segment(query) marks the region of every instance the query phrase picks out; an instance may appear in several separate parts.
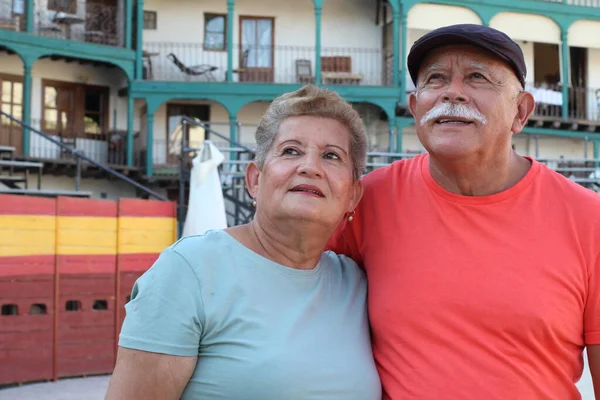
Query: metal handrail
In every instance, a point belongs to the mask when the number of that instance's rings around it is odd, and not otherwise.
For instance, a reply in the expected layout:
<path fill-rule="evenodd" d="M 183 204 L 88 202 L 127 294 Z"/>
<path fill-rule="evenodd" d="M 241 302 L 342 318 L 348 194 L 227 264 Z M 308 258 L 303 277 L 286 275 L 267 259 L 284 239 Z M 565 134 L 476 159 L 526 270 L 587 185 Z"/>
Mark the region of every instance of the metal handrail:
<path fill-rule="evenodd" d="M 185 121 L 192 125 L 201 127 L 212 135 L 216 136 L 230 143 L 234 147 L 240 148 L 250 153 L 254 153 L 254 150 L 248 147 L 243 145 L 240 143 L 229 138 L 210 128 L 206 123 L 200 122 L 192 118 L 186 116 L 182 116 L 182 121 Z M 196 148 L 189 148 L 185 147 L 186 152 L 195 151 L 201 150 Z M 181 139 L 184 140 L 184 138 Z M 181 147 L 184 148 L 184 146 Z"/>
<path fill-rule="evenodd" d="M 97 162 L 81 153 L 80 151 L 64 144 L 48 135 L 34 128 L 20 120 L 0 110 L 0 115 L 4 116 L 18 124 L 24 129 L 26 129 L 39 135 L 45 139 L 55 144 L 80 160 L 85 161 L 118 178 L 132 185 L 158 200 L 164 201 L 168 201 L 168 198 L 157 193 L 143 185 L 128 177 L 104 165 Z"/>

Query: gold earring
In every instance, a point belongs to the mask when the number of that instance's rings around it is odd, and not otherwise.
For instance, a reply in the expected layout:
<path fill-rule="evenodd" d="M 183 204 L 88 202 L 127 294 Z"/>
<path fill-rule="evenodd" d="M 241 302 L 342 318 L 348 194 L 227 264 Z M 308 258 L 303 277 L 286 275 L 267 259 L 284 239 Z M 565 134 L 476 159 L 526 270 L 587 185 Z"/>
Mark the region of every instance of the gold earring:
<path fill-rule="evenodd" d="M 352 222 L 354 218 L 355 212 L 356 211 L 352 210 L 350 215 L 347 218 L 348 222 Z"/>
<path fill-rule="evenodd" d="M 253 200 L 252 203 L 252 207 L 254 207 L 254 209 L 257 205 L 257 204 L 256 200 Z"/>

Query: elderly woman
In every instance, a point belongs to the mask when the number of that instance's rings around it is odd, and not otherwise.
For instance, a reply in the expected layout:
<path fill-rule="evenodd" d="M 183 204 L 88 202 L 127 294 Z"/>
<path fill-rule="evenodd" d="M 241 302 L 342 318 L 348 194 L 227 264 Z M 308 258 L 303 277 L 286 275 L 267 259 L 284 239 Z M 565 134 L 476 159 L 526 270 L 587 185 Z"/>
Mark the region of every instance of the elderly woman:
<path fill-rule="evenodd" d="M 373 400 L 381 398 L 381 387 L 372 356 L 365 302 L 367 288 L 364 274 L 351 259 L 323 251 L 329 238 L 343 219 L 353 220 L 354 209 L 363 194 L 359 177 L 365 164 L 366 142 L 363 124 L 357 112 L 335 93 L 311 85 L 282 96 L 270 105 L 256 132 L 257 148 L 255 161 L 249 164 L 246 173 L 247 186 L 256 208 L 255 219 L 249 224 L 182 239 L 164 251 L 154 265 L 135 284 L 120 337 L 117 362 L 106 399 L 217 399 L 272 400 L 289 399 Z"/>

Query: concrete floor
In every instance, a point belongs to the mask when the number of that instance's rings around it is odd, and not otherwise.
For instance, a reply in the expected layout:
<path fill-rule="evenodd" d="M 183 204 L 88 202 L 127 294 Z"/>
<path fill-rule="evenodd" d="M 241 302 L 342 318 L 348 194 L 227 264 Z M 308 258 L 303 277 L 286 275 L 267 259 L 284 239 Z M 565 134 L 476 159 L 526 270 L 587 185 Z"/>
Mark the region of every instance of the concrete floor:
<path fill-rule="evenodd" d="M 0 389 L 0 400 L 103 400 L 108 386 L 109 376 L 100 376 L 96 377 L 64 379 L 57 382 L 30 384 L 4 389 Z M 583 400 L 595 400 L 590 376 L 586 365 L 586 369 L 581 380 L 578 384 Z"/>
<path fill-rule="evenodd" d="M 17 387 L 13 387 L 4 389 L 0 389 L 0 400 L 104 400 L 109 380 L 109 376 L 95 376 L 95 377 L 63 379 L 55 382 L 27 384 Z"/>

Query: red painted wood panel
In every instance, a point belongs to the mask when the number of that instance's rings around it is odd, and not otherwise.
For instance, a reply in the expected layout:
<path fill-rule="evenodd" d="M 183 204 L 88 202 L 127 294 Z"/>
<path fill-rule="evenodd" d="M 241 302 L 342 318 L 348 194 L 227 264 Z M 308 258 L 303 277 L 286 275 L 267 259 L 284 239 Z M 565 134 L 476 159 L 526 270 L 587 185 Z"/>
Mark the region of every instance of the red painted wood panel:
<path fill-rule="evenodd" d="M 0 214 L 9 215 L 55 215 L 56 211 L 56 200 L 47 198 L 22 196 L 8 195 L 0 195 Z"/>
<path fill-rule="evenodd" d="M 0 278 L 0 302 L 7 298 L 20 298 L 26 296 L 34 295 L 38 297 L 52 297 L 54 294 L 54 279 L 53 275 L 31 275 L 29 276 L 17 276 Z"/>
<path fill-rule="evenodd" d="M 22 334 L 33 331 L 46 330 L 52 330 L 53 324 L 53 315 L 49 313 L 45 315 L 17 316 L 0 316 L 0 334 L 16 332 L 20 332 Z"/>
<path fill-rule="evenodd" d="M 1 356 L 0 361 L 0 384 L 17 383 L 39 381 L 52 379 L 53 363 L 53 353 L 51 345 L 47 347 L 40 344 L 34 348 L 24 350 L 22 349 L 6 350 L 0 351 Z"/>
<path fill-rule="evenodd" d="M 41 275 L 50 276 L 54 274 L 55 262 L 55 255 L 37 255 L 35 256 L 10 256 L 0 257 L 0 279 L 17 277 L 24 276 L 34 276 Z"/>
<path fill-rule="evenodd" d="M 57 215 L 64 216 L 76 216 L 99 217 L 117 217 L 117 202 L 108 200 L 87 199 L 63 197 L 59 197 L 57 201 Z"/>
<path fill-rule="evenodd" d="M 112 274 L 76 274 L 60 275 L 60 295 L 75 294 L 107 294 L 112 296 L 115 291 L 115 284 L 116 277 L 114 273 Z"/>
<path fill-rule="evenodd" d="M 75 343 L 86 342 L 90 340 L 100 340 L 105 341 L 109 336 L 113 342 L 114 329 L 112 325 L 108 326 L 81 326 L 63 329 L 59 329 L 58 338 L 61 343 Z"/>
<path fill-rule="evenodd" d="M 56 258 L 58 265 L 58 270 L 60 274 L 114 274 L 116 270 L 117 255 L 57 255 Z"/>
<path fill-rule="evenodd" d="M 131 199 L 120 199 L 118 202 L 119 216 L 140 217 L 176 217 L 176 206 L 174 202 L 169 202 L 149 200 Z"/>
<path fill-rule="evenodd" d="M 26 333 L 20 332 L 8 332 L 0 333 L 0 354 L 2 354 L 3 350 L 11 349 L 12 350 L 34 348 L 41 345 L 46 347 L 48 346 L 52 346 L 53 342 L 53 335 L 52 328 L 48 330 L 41 330 L 27 331 Z M 3 358 L 0 355 L 0 360 Z"/>
<path fill-rule="evenodd" d="M 87 359 L 83 358 L 71 359 L 58 359 L 58 369 L 59 373 L 58 376 L 62 378 L 66 377 L 85 376 L 112 373 L 114 366 L 114 356 L 109 357 L 97 359 Z"/>
<path fill-rule="evenodd" d="M 158 258 L 160 254 L 158 253 L 152 253 L 148 254 L 126 254 L 118 255 L 119 270 L 121 273 L 129 271 L 137 273 L 144 272 L 150 268 Z"/>

